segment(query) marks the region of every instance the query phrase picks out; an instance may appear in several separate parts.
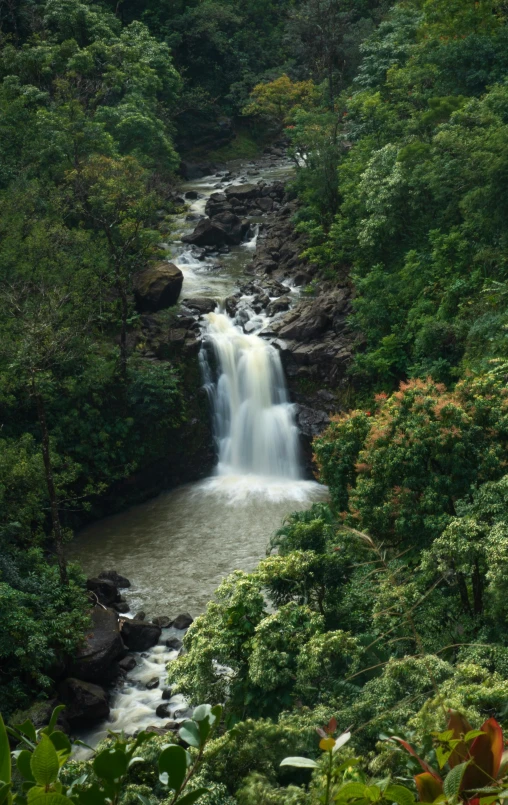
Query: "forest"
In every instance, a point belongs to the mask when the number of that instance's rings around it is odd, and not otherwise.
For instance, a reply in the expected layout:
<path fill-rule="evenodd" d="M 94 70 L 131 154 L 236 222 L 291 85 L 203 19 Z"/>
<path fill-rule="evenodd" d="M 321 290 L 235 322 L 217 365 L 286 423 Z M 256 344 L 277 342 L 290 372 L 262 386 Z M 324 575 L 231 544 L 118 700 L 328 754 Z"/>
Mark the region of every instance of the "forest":
<path fill-rule="evenodd" d="M 508 758 L 503 731 L 508 729 L 508 210 L 508 1 L 500 0 L 0 0 L 0 797 L 0 803 L 77 804 L 311 805 L 432 802 L 479 805 L 508 801 Z M 177 217 L 188 212 L 179 186 L 196 164 L 256 160 L 276 143 L 293 166 L 284 197 L 299 263 L 307 269 L 300 298 L 315 311 L 339 290 L 350 301 L 346 318 L 328 339 L 347 346 L 348 360 L 326 385 L 308 370 L 287 381 L 306 407 L 328 392 L 336 406 L 312 440 L 312 470 L 329 497 L 290 514 L 265 535 L 266 555 L 253 570 L 232 571 L 186 633 L 178 659 L 167 666 L 166 682 L 196 710 L 172 732 L 108 736 L 90 760 L 73 756 L 57 710 L 49 724 L 36 721 L 40 704 L 54 703 L 61 674 L 92 628 L 85 570 L 66 553 L 78 529 L 168 488 L 203 476 L 211 439 L 197 351 L 146 344 L 147 323 L 137 297 L 137 275 L 168 258 L 162 242 L 174 237 Z M 157 327 L 173 332 L 177 307 L 158 312 Z"/>

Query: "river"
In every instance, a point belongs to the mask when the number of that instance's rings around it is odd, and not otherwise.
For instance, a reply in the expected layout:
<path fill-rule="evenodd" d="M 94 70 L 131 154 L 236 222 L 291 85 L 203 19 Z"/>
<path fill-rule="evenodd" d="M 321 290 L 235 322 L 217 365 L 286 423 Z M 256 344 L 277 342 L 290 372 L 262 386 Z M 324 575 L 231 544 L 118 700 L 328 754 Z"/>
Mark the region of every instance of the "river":
<path fill-rule="evenodd" d="M 226 180 L 218 175 L 187 183 L 182 190 L 198 192 L 187 213 L 177 218 L 177 237 L 167 246 L 168 256 L 185 274 L 182 296 L 209 296 L 217 301 L 216 311 L 202 318 L 205 347 L 201 356 L 204 383 L 209 394 L 218 457 L 217 468 L 210 478 L 163 493 L 157 498 L 100 521 L 82 530 L 69 547 L 69 558 L 78 560 L 89 576 L 111 567 L 129 578 L 132 586 L 124 593 L 133 613 L 142 608 L 149 617 L 190 612 L 194 617 L 204 610 L 220 582 L 235 569 L 251 571 L 265 554 L 268 540 L 290 512 L 307 507 L 314 501 L 326 498 L 326 490 L 314 481 L 305 479 L 299 462 L 298 435 L 278 352 L 261 334 L 270 320 L 250 310 L 248 295 L 242 301 L 251 325 L 246 333 L 241 322 L 229 317 L 221 302 L 249 277 L 244 270 L 252 255 L 259 226 L 267 219 L 260 215 L 254 219 L 250 239 L 224 255 L 210 255 L 204 260 L 178 238 L 192 230 L 197 222 L 188 218 L 203 214 L 207 198 L 218 189 L 241 182 L 288 178 L 292 169 L 287 160 L 266 158 L 253 164 L 227 166 L 234 175 Z M 164 630 L 160 645 L 138 658 L 138 665 L 114 691 L 110 722 L 84 737 L 95 743 L 107 727 L 130 731 L 161 722 L 154 712 L 160 703 L 166 663 L 176 658 L 178 652 L 166 649 L 165 642 L 175 631 Z M 168 704 L 172 715 L 182 709 L 181 697 L 173 697 Z M 160 678 L 160 689 L 147 690 L 146 683 L 156 675 Z"/>

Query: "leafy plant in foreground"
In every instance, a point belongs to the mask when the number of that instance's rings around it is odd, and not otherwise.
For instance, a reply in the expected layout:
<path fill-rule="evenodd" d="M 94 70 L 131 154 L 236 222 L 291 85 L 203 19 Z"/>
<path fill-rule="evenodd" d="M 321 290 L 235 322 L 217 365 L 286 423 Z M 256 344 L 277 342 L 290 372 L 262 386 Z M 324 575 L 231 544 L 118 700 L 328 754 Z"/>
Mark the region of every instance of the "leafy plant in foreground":
<path fill-rule="evenodd" d="M 71 756 L 72 748 L 68 736 L 56 728 L 58 717 L 64 706 L 59 706 L 54 710 L 47 728 L 37 730 L 29 720 L 12 728 L 6 727 L 0 715 L 0 805 L 64 805 L 69 802 L 78 805 L 117 805 L 125 787 L 128 773 L 133 765 L 144 759 L 137 754 L 141 746 L 154 738 L 152 733 L 142 732 L 134 739 L 110 732 L 112 744 L 96 754 L 90 765 L 91 775 L 85 773 L 67 785 L 60 778 L 60 772 Z M 193 717 L 182 724 L 179 731 L 180 740 L 198 752 L 192 754 L 180 745 L 170 744 L 164 746 L 158 758 L 159 781 L 167 792 L 168 805 L 193 805 L 208 789 L 199 787 L 185 794 L 185 790 L 201 763 L 204 749 L 220 722 L 222 714 L 221 706 L 200 705 L 194 710 Z M 13 773 L 8 733 L 22 746 L 12 753 L 18 773 L 22 780 L 21 791 L 13 791 Z M 149 805 L 150 799 L 137 794 L 143 805 Z"/>

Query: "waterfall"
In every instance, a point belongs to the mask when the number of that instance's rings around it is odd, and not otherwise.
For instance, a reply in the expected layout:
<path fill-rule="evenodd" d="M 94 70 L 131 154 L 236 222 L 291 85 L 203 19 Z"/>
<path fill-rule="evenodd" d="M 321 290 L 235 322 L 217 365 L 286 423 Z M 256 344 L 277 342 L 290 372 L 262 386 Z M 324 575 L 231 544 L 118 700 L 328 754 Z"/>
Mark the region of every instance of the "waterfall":
<path fill-rule="evenodd" d="M 279 354 L 273 346 L 255 334 L 245 334 L 226 313 L 212 313 L 207 316 L 207 341 L 212 344 L 217 366 L 214 372 L 205 351 L 202 356 L 206 386 L 212 402 L 214 422 L 214 431 L 219 455 L 218 474 L 224 476 L 259 476 L 288 480 L 301 478 L 298 443 L 298 432 L 294 419 L 293 406 L 289 403 Z"/>

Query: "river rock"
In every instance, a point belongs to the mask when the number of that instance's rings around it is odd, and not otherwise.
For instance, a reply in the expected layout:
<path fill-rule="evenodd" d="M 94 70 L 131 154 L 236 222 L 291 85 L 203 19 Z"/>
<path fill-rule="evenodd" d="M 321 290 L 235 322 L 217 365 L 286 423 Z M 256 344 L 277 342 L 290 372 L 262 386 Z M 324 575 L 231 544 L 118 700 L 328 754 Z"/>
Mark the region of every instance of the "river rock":
<path fill-rule="evenodd" d="M 161 703 L 156 709 L 156 716 L 160 718 L 169 718 L 170 716 L 170 709 L 169 704 L 165 703 Z"/>
<path fill-rule="evenodd" d="M 159 677 L 153 677 L 146 683 L 146 687 L 149 691 L 158 687 L 160 682 Z"/>
<path fill-rule="evenodd" d="M 186 298 L 182 301 L 184 305 L 191 310 L 195 310 L 201 315 L 203 315 L 214 311 L 217 306 L 217 302 L 213 299 L 202 297 L 193 297 L 191 298 Z"/>
<path fill-rule="evenodd" d="M 232 210 L 233 204 L 227 198 L 225 194 L 221 192 L 212 193 L 207 202 L 205 208 L 206 215 L 207 215 L 211 218 L 223 212 Z"/>
<path fill-rule="evenodd" d="M 92 682 L 106 682 L 115 677 L 116 670 L 115 662 L 125 656 L 125 647 L 120 632 L 117 612 L 98 606 L 91 610 L 92 627 L 86 638 L 84 643 L 78 650 L 75 657 L 70 666 L 70 673 L 73 677 Z"/>
<path fill-rule="evenodd" d="M 179 630 L 187 629 L 193 622 L 194 619 L 192 617 L 189 613 L 183 613 L 178 615 L 172 623 L 172 627 Z"/>
<path fill-rule="evenodd" d="M 106 691 L 100 686 L 74 678 L 68 678 L 59 685 L 58 692 L 59 698 L 66 707 L 65 713 L 71 728 L 86 726 L 108 718 L 110 711 Z"/>
<path fill-rule="evenodd" d="M 225 188 L 224 192 L 227 199 L 235 199 L 241 203 L 248 199 L 253 199 L 260 195 L 261 189 L 255 185 L 246 183 L 241 185 L 236 185 Z"/>
<path fill-rule="evenodd" d="M 175 637 L 173 637 L 166 640 L 166 646 L 171 649 L 179 651 L 183 645 L 182 641 Z"/>
<path fill-rule="evenodd" d="M 318 410 L 302 405 L 296 405 L 296 421 L 301 433 L 307 436 L 313 437 L 318 435 L 330 424 L 330 419 L 326 412 Z"/>
<path fill-rule="evenodd" d="M 167 701 L 171 698 L 172 694 L 172 688 L 170 687 L 166 687 L 162 692 L 162 699 Z"/>
<path fill-rule="evenodd" d="M 108 606 L 114 602 L 119 600 L 120 596 L 119 592 L 115 584 L 108 579 L 98 578 L 89 578 L 86 583 L 87 590 L 97 597 L 98 603 Z"/>
<path fill-rule="evenodd" d="M 126 646 L 131 650 L 136 651 L 144 651 L 156 645 L 161 637 L 161 628 L 155 624 L 134 620 L 124 620 L 122 624 L 121 634 Z"/>
<path fill-rule="evenodd" d="M 128 672 L 134 669 L 137 665 L 135 657 L 132 655 L 128 655 L 118 662 L 119 667 L 123 672 Z"/>
<path fill-rule="evenodd" d="M 116 612 L 121 613 L 119 614 L 124 614 L 130 611 L 130 607 L 127 601 L 120 601 L 119 602 L 115 602 L 112 604 L 112 608 L 114 608 Z"/>
<path fill-rule="evenodd" d="M 256 205 L 261 211 L 265 212 L 269 212 L 272 210 L 274 202 L 270 197 L 264 197 L 256 200 Z"/>
<path fill-rule="evenodd" d="M 146 613 L 143 611 L 138 611 L 134 617 L 134 620 L 139 621 L 144 621 L 146 617 Z"/>
<path fill-rule="evenodd" d="M 167 616 L 157 616 L 152 618 L 152 623 L 153 623 L 163 629 L 168 628 L 171 624 L 171 619 Z"/>
<path fill-rule="evenodd" d="M 200 197 L 199 196 L 198 192 L 194 190 L 190 190 L 186 192 L 185 193 L 185 199 L 190 200 L 196 200 Z"/>
<path fill-rule="evenodd" d="M 165 730 L 175 732 L 179 731 L 180 723 L 174 720 L 169 720 L 164 726 Z"/>
<path fill-rule="evenodd" d="M 180 269 L 172 263 L 166 262 L 160 262 L 137 274 L 134 279 L 134 291 L 137 307 L 140 312 L 155 312 L 175 305 L 180 294 L 183 282 L 183 275 Z"/>
<path fill-rule="evenodd" d="M 291 299 L 287 296 L 283 296 L 271 301 L 267 308 L 267 311 L 270 316 L 276 315 L 278 313 L 288 310 L 291 304 Z"/>
<path fill-rule="evenodd" d="M 102 571 L 102 572 L 98 574 L 98 578 L 103 579 L 107 579 L 111 581 L 119 588 L 129 588 L 131 585 L 130 581 L 124 576 L 120 574 L 115 570 Z"/>

